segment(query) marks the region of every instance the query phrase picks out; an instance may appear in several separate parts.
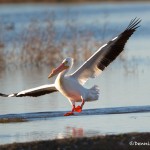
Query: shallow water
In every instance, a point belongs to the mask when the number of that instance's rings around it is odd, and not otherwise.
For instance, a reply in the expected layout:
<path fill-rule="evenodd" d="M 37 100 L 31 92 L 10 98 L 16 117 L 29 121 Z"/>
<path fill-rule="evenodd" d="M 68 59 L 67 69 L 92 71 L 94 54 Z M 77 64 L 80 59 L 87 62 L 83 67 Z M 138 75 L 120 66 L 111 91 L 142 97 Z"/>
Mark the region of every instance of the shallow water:
<path fill-rule="evenodd" d="M 106 39 L 113 36 L 124 29 L 130 20 L 136 16 L 142 18 L 141 26 L 137 32 L 132 37 L 127 44 L 123 59 L 118 59 L 105 70 L 97 79 L 88 81 L 85 86 L 90 88 L 93 84 L 97 84 L 100 88 L 100 97 L 98 101 L 85 104 L 84 109 L 114 107 L 137 106 L 150 106 L 150 99 L 149 92 L 150 86 L 149 82 L 150 72 L 149 68 L 150 62 L 150 46 L 149 41 L 150 35 L 149 20 L 148 16 L 150 15 L 150 3 L 116 4 L 109 4 L 102 3 L 96 4 L 77 5 L 69 5 L 67 6 L 73 19 L 76 19 L 76 25 L 94 30 L 97 34 L 98 24 L 108 22 L 108 31 L 105 36 Z M 135 114 L 121 114 L 101 115 L 62 117 L 55 117 L 43 120 L 39 119 L 21 123 L 0 124 L 0 144 L 35 140 L 61 138 L 71 136 L 74 137 L 90 136 L 104 134 L 115 134 L 129 132 L 149 132 L 150 128 L 150 120 L 149 122 L 150 113 L 139 113 Z M 67 99 L 57 92 L 52 94 L 36 98 L 0 98 L 0 115 L 7 114 L 16 114 L 34 112 L 65 111 L 69 111 L 71 107 Z M 38 15 L 40 20 L 42 21 L 42 17 L 46 15 L 46 11 L 54 11 L 56 14 L 56 24 L 63 26 L 63 21 L 66 15 L 66 5 L 21 5 L 18 7 L 15 5 L 0 5 L 0 13 L 1 21 L 5 23 L 14 22 L 15 24 L 15 32 L 20 32 L 23 26 L 29 24 L 30 20 Z M 23 89 L 26 89 L 49 83 L 53 83 L 54 79 L 48 80 L 47 77 L 50 71 L 48 67 L 41 69 L 30 68 L 22 70 L 18 69 L 14 70 L 13 68 L 0 73 L 0 92 L 7 93 L 17 92 Z M 11 34 L 10 31 L 4 38 L 8 43 L 12 40 L 13 30 Z M 118 26 L 117 30 L 113 30 Z"/>
<path fill-rule="evenodd" d="M 149 122 L 150 113 L 139 113 L 133 114 L 135 113 L 131 114 L 125 114 L 99 115 L 87 116 L 79 117 L 81 116 L 63 117 L 56 117 L 44 120 L 30 121 L 28 122 L 18 123 L 0 124 L 1 133 L 0 134 L 0 140 L 1 144 L 12 143 L 17 141 L 18 142 L 49 139 L 58 139 L 66 137 L 74 137 L 93 136 L 109 134 L 127 133 L 132 132 L 148 132 L 150 129 L 150 120 Z"/>

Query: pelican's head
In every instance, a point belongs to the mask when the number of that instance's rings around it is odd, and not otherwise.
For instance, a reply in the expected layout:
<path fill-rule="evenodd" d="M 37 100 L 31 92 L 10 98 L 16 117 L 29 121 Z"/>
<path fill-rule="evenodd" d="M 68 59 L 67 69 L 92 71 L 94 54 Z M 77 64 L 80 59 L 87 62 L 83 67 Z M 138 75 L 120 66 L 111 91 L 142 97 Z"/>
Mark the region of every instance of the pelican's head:
<path fill-rule="evenodd" d="M 54 68 L 50 74 L 49 74 L 48 78 L 50 78 L 65 70 L 68 70 L 72 67 L 73 63 L 73 59 L 69 57 L 65 59 L 64 59 L 60 65 L 61 66 L 58 66 L 55 70 Z"/>

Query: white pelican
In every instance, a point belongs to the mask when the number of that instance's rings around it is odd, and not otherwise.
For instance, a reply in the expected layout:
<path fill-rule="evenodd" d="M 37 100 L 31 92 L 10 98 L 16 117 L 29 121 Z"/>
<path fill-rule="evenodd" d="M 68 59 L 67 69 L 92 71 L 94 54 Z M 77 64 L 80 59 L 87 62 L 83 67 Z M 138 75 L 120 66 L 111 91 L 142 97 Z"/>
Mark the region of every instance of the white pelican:
<path fill-rule="evenodd" d="M 69 75 L 66 75 L 66 74 L 70 68 L 71 69 L 73 65 L 73 60 L 72 58 L 68 58 L 64 59 L 60 66 L 57 68 L 52 70 L 52 71 L 48 77 L 49 78 L 50 78 L 58 74 L 58 75 L 55 80 L 55 83 L 41 86 L 34 88 L 15 93 L 9 95 L 0 93 L 0 96 L 7 97 L 17 97 L 28 96 L 32 96 L 34 97 L 43 95 L 58 91 L 67 98 L 70 102 L 72 106 L 72 110 L 63 116 L 67 116 L 74 115 L 74 111 L 79 112 L 81 112 L 83 107 L 84 103 L 90 101 L 98 100 L 99 96 L 99 90 L 97 86 L 95 84 L 92 88 L 88 89 L 83 86 L 88 79 L 90 78 L 94 78 L 100 74 L 119 54 L 123 51 L 125 44 L 129 38 L 139 26 L 138 24 L 142 21 L 141 20 L 136 18 L 132 20 L 131 20 L 128 26 L 121 34 L 114 38 L 106 44 L 101 47 L 86 61 L 73 73 Z M 81 105 L 76 107 L 74 102 L 81 102 Z"/>

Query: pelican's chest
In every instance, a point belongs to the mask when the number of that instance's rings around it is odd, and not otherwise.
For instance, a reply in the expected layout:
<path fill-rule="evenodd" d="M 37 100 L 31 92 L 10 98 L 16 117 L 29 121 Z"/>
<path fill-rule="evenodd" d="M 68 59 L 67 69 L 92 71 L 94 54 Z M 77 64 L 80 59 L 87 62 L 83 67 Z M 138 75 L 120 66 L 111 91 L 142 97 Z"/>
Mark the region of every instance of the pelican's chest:
<path fill-rule="evenodd" d="M 55 81 L 55 85 L 56 87 L 60 92 L 63 88 L 64 89 L 65 84 L 64 79 L 65 81 L 64 77 L 63 77 L 59 75 L 58 75 Z"/>
<path fill-rule="evenodd" d="M 63 92 L 68 93 L 72 91 L 74 87 L 72 82 L 70 78 L 63 76 L 58 75 L 58 76 L 55 81 L 56 88 L 61 92 Z"/>
<path fill-rule="evenodd" d="M 65 96 L 70 98 L 73 97 L 71 98 L 75 97 L 74 98 L 76 97 L 80 97 L 81 93 L 81 91 L 79 86 L 75 80 L 69 77 L 63 77 L 59 75 L 56 79 L 55 81 L 55 85 L 58 90 Z"/>

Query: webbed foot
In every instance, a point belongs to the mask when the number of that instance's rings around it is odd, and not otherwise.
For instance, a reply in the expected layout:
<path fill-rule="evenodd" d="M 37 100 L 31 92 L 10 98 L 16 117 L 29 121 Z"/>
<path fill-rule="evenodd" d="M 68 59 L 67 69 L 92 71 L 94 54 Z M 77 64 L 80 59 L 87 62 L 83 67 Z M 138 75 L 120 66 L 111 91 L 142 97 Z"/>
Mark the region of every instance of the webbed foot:
<path fill-rule="evenodd" d="M 75 107 L 74 111 L 75 109 L 75 111 L 80 113 L 81 111 L 82 113 L 82 107 L 80 106 L 76 106 L 78 107 Z"/>
<path fill-rule="evenodd" d="M 70 116 L 75 114 L 73 112 L 69 112 L 63 115 L 66 116 Z"/>

